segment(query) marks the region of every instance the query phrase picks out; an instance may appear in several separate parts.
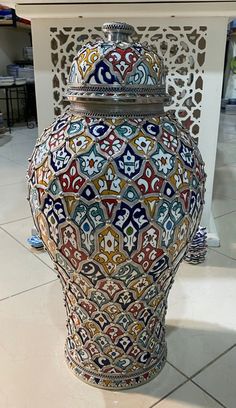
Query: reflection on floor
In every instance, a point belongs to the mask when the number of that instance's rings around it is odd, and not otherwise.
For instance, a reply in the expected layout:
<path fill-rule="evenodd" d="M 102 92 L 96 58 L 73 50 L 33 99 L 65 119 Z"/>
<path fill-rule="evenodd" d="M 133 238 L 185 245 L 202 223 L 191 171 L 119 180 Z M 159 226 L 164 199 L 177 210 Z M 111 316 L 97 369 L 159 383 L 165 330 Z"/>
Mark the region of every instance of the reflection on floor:
<path fill-rule="evenodd" d="M 0 257 L 1 261 L 0 278 L 0 326 L 0 407 L 7 408 L 66 408 L 148 408 L 152 407 L 169 408 L 191 408 L 220 407 L 235 408 L 236 348 L 236 316 L 235 309 L 236 273 L 236 115 L 222 115 L 217 156 L 213 211 L 221 241 L 221 247 L 209 250 L 207 261 L 200 266 L 182 265 L 177 275 L 177 279 L 170 296 L 167 320 L 168 326 L 168 362 L 159 377 L 148 384 L 139 388 L 123 392 L 102 391 L 91 387 L 81 382 L 73 376 L 64 363 L 63 346 L 65 335 L 64 323 L 65 319 L 61 289 L 47 254 L 34 251 L 28 247 L 26 241 L 32 226 L 30 211 L 26 199 L 26 188 L 25 175 L 28 157 L 35 143 L 36 129 L 14 128 L 11 135 L 0 136 Z"/>

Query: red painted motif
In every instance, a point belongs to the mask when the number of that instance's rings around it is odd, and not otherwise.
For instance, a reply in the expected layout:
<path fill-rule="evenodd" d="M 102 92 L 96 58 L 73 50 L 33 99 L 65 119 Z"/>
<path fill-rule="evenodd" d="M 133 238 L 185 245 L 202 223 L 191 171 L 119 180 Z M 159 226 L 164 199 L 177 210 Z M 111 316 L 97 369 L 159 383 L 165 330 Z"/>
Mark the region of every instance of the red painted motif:
<path fill-rule="evenodd" d="M 104 279 L 99 282 L 98 289 L 101 290 L 107 294 L 110 298 L 111 299 L 113 299 L 116 294 L 120 292 L 123 288 L 122 284 L 118 282 L 113 281 L 115 280 Z"/>
<path fill-rule="evenodd" d="M 67 122 L 66 124 L 58 133 L 54 134 L 51 135 L 49 141 L 49 145 L 51 150 L 58 148 L 64 144 L 65 136 L 65 131 L 68 126 Z"/>
<path fill-rule="evenodd" d="M 130 307 L 126 310 L 129 312 L 133 315 L 135 319 L 137 318 L 140 312 L 144 309 L 145 309 L 146 305 L 142 302 L 136 302 L 132 305 L 130 305 Z"/>
<path fill-rule="evenodd" d="M 116 338 L 124 335 L 125 333 L 119 326 L 115 325 L 110 325 L 106 331 L 105 330 L 105 334 L 106 334 L 111 338 L 112 342 L 114 342 Z"/>
<path fill-rule="evenodd" d="M 152 166 L 149 162 L 147 162 L 144 168 L 143 175 L 136 180 L 136 183 L 142 194 L 146 195 L 147 194 L 158 193 L 161 189 L 164 179 L 160 177 L 157 176 Z"/>
<path fill-rule="evenodd" d="M 124 145 L 124 141 L 116 136 L 112 131 L 108 136 L 101 140 L 99 140 L 99 143 L 101 151 L 108 154 L 110 156 L 112 156 L 120 152 L 123 145 Z"/>
<path fill-rule="evenodd" d="M 108 218 L 110 218 L 114 212 L 114 208 L 117 206 L 118 202 L 116 199 L 105 199 L 101 200 L 101 201 L 105 208 L 107 213 Z"/>
<path fill-rule="evenodd" d="M 77 193 L 83 185 L 85 183 L 85 179 L 80 175 L 77 168 L 76 161 L 72 161 L 71 165 L 70 166 L 65 173 L 61 174 L 59 177 L 63 192 Z"/>
<path fill-rule="evenodd" d="M 97 309 L 93 303 L 86 300 L 82 300 L 80 304 L 86 311 L 90 316 L 94 313 Z"/>
<path fill-rule="evenodd" d="M 60 248 L 60 251 L 67 259 L 75 269 L 76 270 L 78 270 L 79 266 L 80 266 L 81 262 L 87 259 L 87 255 L 83 252 L 78 250 L 78 239 L 75 228 L 71 225 L 67 225 L 61 229 L 62 239 L 63 244 Z"/>
<path fill-rule="evenodd" d="M 152 226 L 146 231 L 142 233 L 142 237 L 141 241 L 142 243 L 140 251 L 132 258 L 134 262 L 135 262 L 142 266 L 143 270 L 146 271 L 150 268 L 155 261 L 163 254 L 163 250 L 159 248 L 158 247 L 158 241 L 159 233 L 158 229 Z"/>
<path fill-rule="evenodd" d="M 180 194 L 180 198 L 182 199 L 184 206 L 185 211 L 187 211 L 189 206 L 189 202 L 190 190 L 187 189 L 183 191 Z"/>
<path fill-rule="evenodd" d="M 115 50 L 110 52 L 106 55 L 106 59 L 113 65 L 113 69 L 114 71 L 119 73 L 123 80 L 127 75 L 128 73 L 133 71 L 133 68 L 138 59 L 137 55 L 132 48 L 129 47 L 124 49 L 118 47 L 117 46 Z"/>

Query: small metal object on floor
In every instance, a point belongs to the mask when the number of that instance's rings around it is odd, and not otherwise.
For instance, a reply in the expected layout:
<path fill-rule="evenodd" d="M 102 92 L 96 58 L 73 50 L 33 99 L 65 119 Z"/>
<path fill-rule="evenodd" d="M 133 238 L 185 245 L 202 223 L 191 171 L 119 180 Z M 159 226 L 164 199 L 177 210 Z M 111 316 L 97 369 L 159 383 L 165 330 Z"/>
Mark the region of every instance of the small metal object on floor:
<path fill-rule="evenodd" d="M 36 229 L 34 228 L 32 228 L 31 233 L 32 234 L 27 240 L 28 244 L 32 245 L 30 246 L 37 249 L 44 249 L 44 245 L 38 234 Z"/>

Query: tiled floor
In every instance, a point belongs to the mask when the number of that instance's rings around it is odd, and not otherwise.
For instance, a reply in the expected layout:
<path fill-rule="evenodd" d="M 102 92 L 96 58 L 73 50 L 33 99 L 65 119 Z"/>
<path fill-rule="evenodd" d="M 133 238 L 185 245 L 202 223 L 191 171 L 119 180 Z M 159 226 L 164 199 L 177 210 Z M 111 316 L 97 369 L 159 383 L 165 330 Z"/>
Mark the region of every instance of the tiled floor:
<path fill-rule="evenodd" d="M 207 261 L 199 266 L 181 265 L 175 284 L 170 295 L 167 319 L 168 329 L 168 362 L 159 377 L 148 384 L 139 388 L 123 392 L 113 392 L 99 390 L 82 383 L 69 371 L 64 361 L 63 351 L 65 336 L 65 316 L 60 285 L 53 270 L 52 264 L 47 254 L 30 249 L 26 242 L 32 226 L 31 216 L 26 199 L 25 176 L 28 155 L 32 151 L 37 131 L 24 128 L 15 129 L 11 135 L 0 136 L 0 280 L 0 408 L 132 408 L 199 408 L 236 407 L 236 232 L 236 116 L 222 115 L 216 168 L 215 191 L 213 210 L 221 240 L 221 247 L 209 250 Z"/>

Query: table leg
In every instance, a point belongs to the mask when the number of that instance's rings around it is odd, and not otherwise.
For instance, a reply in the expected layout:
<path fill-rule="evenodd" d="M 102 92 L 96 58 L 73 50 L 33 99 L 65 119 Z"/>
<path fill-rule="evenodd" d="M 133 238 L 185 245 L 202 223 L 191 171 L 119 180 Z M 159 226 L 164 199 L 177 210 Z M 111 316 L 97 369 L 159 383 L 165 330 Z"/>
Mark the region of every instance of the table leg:
<path fill-rule="evenodd" d="M 11 132 L 11 123 L 10 116 L 9 101 L 9 92 L 8 88 L 5 88 L 6 98 L 6 102 L 7 118 L 7 124 L 10 134 Z"/>
<path fill-rule="evenodd" d="M 19 123 L 20 119 L 20 114 L 19 99 L 19 92 L 17 87 L 16 86 L 16 90 L 17 104 L 17 113 L 18 115 L 17 120 Z"/>
<path fill-rule="evenodd" d="M 10 106 L 11 110 L 10 108 L 11 115 L 10 113 L 11 121 L 11 126 L 13 126 L 14 122 L 14 118 L 13 103 L 14 93 L 14 89 L 10 89 L 9 91 L 10 101 Z M 13 98 L 12 95 L 12 91 L 13 93 Z"/>

